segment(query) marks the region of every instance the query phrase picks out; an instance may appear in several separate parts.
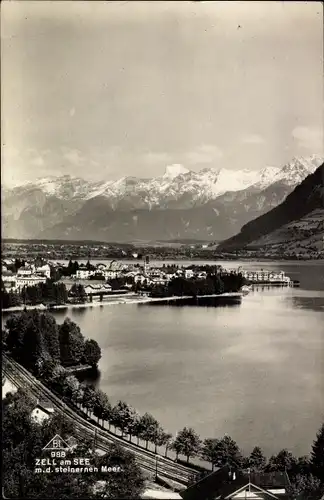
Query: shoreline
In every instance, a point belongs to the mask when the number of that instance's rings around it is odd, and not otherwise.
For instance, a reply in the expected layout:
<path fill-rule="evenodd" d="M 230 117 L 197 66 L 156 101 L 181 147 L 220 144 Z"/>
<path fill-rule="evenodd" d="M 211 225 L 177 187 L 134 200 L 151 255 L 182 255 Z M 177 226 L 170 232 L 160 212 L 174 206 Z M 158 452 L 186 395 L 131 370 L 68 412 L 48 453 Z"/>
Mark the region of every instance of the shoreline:
<path fill-rule="evenodd" d="M 18 306 L 10 308 L 2 309 L 2 312 L 8 313 L 13 312 L 22 312 L 26 307 L 26 310 L 38 310 L 50 312 L 57 310 L 77 308 L 82 308 L 106 306 L 125 304 L 143 304 L 155 302 L 182 300 L 193 299 L 193 296 L 169 296 L 171 297 L 144 298 L 136 297 L 122 300 L 122 299 L 112 301 L 103 301 L 89 302 L 77 304 L 68 304 L 58 305 L 52 308 L 45 308 L 40 304 L 34 305 Z M 242 298 L 244 294 L 241 292 L 230 293 L 206 295 L 197 296 L 197 298 L 237 298 L 235 299 Z"/>

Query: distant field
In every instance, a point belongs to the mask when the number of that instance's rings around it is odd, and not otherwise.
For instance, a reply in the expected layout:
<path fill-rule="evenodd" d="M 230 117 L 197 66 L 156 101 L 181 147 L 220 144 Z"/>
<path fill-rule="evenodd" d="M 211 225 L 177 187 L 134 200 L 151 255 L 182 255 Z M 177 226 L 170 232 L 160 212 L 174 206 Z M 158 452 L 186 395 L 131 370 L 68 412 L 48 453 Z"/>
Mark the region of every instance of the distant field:
<path fill-rule="evenodd" d="M 130 247 L 133 245 L 130 243 L 106 242 L 102 241 L 88 240 L 58 240 L 56 239 L 52 240 L 30 239 L 9 239 L 3 238 L 1 243 L 18 244 L 22 244 L 57 245 L 73 245 L 77 246 L 84 245 L 99 245 L 108 246 L 106 245 L 117 246 Z"/>

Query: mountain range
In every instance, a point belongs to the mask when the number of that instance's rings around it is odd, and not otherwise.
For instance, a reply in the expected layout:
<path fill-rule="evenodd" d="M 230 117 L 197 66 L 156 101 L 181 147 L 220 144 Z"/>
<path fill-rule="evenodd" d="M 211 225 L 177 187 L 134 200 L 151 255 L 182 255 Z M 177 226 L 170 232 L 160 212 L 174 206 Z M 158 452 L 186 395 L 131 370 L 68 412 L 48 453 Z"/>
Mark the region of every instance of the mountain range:
<path fill-rule="evenodd" d="M 300 183 L 286 198 L 282 203 L 268 212 L 243 226 L 238 234 L 223 242 L 216 248 L 221 251 L 254 250 L 269 254 L 315 254 L 324 255 L 324 163 Z"/>
<path fill-rule="evenodd" d="M 2 188 L 2 236 L 8 238 L 77 239 L 90 239 L 107 241 L 171 240 L 177 238 L 208 240 L 222 240 L 236 234 L 243 225 L 280 204 L 290 192 L 324 161 L 318 155 L 307 158 L 295 158 L 281 168 L 267 167 L 259 171 L 245 169 L 237 171 L 225 169 L 203 169 L 195 173 L 180 165 L 169 165 L 162 176 L 148 179 L 133 177 L 124 177 L 118 180 L 92 182 L 71 176 L 51 177 L 30 181 L 10 189 Z"/>

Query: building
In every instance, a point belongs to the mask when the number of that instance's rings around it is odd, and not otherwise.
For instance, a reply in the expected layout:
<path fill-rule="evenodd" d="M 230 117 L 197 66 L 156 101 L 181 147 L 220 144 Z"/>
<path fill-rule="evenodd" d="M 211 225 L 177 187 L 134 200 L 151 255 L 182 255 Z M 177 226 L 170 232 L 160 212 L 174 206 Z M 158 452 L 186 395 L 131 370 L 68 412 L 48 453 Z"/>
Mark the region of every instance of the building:
<path fill-rule="evenodd" d="M 35 286 L 41 283 L 46 283 L 46 279 L 47 280 L 46 276 L 34 276 L 36 275 L 21 276 L 17 275 L 16 280 L 16 288 L 19 292 L 20 291 L 26 286 Z"/>
<path fill-rule="evenodd" d="M 89 270 L 86 268 L 81 268 L 76 271 L 76 279 L 89 279 L 94 273 L 94 271 L 93 270 Z"/>
<path fill-rule="evenodd" d="M 148 277 L 143 274 L 138 273 L 140 274 L 134 274 L 134 283 L 138 283 L 142 284 L 147 283 L 151 280 Z"/>
<path fill-rule="evenodd" d="M 54 410 L 53 406 L 50 402 L 44 401 L 40 401 L 38 400 L 36 405 L 34 409 L 32 410 L 31 414 L 31 418 L 37 423 L 41 424 L 46 420 L 51 417 L 51 416 L 54 412 Z"/>
<path fill-rule="evenodd" d="M 45 276 L 49 279 L 51 276 L 51 269 L 48 263 L 44 265 L 40 266 L 36 268 L 36 273 Z"/>
<path fill-rule="evenodd" d="M 111 292 L 112 288 L 111 285 L 104 283 L 102 284 L 90 284 L 85 286 L 84 289 L 86 294 L 89 295 L 94 294 Z"/>
<path fill-rule="evenodd" d="M 277 272 L 271 271 L 269 271 L 261 269 L 262 270 L 254 271 L 242 271 L 242 273 L 243 277 L 249 281 L 258 282 L 277 282 L 288 283 L 290 282 L 290 278 L 286 276 L 284 271 Z"/>
<path fill-rule="evenodd" d="M 106 280 L 111 279 L 115 279 L 121 275 L 120 271 L 107 269 L 103 271 L 103 274 Z"/>
<path fill-rule="evenodd" d="M 8 291 L 15 291 L 16 289 L 16 282 L 17 278 L 15 274 L 10 271 L 7 270 L 7 271 L 2 270 L 2 273 L 1 278 L 4 285 L 5 290 Z"/>
<path fill-rule="evenodd" d="M 17 272 L 17 275 L 20 276 L 30 276 L 34 274 L 36 269 L 34 265 L 26 265 L 21 267 L 20 267 Z"/>
<path fill-rule="evenodd" d="M 185 278 L 188 279 L 193 278 L 194 274 L 193 270 L 191 269 L 185 269 Z"/>
<path fill-rule="evenodd" d="M 290 482 L 286 472 L 274 472 L 270 473 L 252 472 L 244 472 L 225 466 L 210 474 L 180 493 L 181 497 L 185 500 L 284 500 L 292 500 L 288 493 L 288 489 Z"/>

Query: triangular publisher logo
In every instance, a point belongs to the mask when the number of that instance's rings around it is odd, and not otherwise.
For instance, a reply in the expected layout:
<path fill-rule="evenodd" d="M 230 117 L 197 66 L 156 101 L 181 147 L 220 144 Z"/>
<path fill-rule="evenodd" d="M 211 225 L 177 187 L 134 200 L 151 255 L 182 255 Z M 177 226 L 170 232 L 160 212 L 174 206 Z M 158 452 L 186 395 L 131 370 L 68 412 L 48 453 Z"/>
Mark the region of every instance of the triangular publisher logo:
<path fill-rule="evenodd" d="M 67 443 L 67 442 L 62 439 L 60 435 L 56 434 L 43 449 L 44 450 L 66 450 L 70 449 L 70 447 Z"/>

